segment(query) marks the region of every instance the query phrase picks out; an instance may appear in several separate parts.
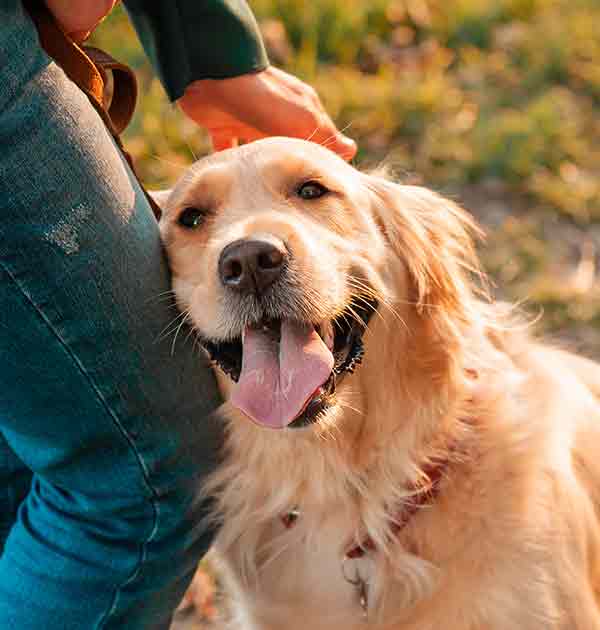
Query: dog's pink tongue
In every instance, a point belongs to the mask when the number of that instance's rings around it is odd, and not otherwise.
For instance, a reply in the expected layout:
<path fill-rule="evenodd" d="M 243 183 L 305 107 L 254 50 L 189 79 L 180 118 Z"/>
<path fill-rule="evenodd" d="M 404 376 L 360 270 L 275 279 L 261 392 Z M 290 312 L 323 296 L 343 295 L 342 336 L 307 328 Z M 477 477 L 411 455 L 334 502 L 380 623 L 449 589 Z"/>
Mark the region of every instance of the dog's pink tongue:
<path fill-rule="evenodd" d="M 302 411 L 317 389 L 328 379 L 334 364 L 333 355 L 321 339 L 314 327 L 283 321 L 281 325 L 281 338 L 279 343 L 269 331 L 247 328 L 244 336 L 242 367 L 240 377 L 232 392 L 231 402 L 258 424 L 272 428 L 283 428 L 292 422 Z"/>

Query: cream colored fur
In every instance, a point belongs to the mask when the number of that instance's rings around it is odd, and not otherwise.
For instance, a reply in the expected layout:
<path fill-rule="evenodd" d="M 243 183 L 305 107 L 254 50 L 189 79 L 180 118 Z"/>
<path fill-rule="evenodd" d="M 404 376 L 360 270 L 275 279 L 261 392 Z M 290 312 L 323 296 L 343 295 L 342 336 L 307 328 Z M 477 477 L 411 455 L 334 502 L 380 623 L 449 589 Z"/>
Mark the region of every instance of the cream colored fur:
<path fill-rule="evenodd" d="M 270 139 L 229 151 L 195 164 L 169 195 L 161 224 L 179 304 L 204 337 L 235 334 L 235 318 L 225 311 L 215 265 L 222 247 L 236 239 L 267 231 L 286 241 L 296 262 L 293 270 L 307 293 L 303 316 L 315 323 L 339 315 L 352 295 L 377 295 L 380 305 L 365 334 L 366 355 L 362 367 L 339 388 L 337 406 L 316 425 L 303 429 L 273 431 L 257 427 L 226 403 L 221 410 L 228 437 L 223 463 L 203 491 L 216 493 L 221 530 L 215 546 L 235 600 L 231 627 L 258 630 L 515 630 L 600 630 L 600 406 L 600 370 L 596 364 L 535 342 L 506 308 L 487 303 L 476 290 L 477 263 L 471 240 L 474 224 L 457 206 L 427 190 L 394 184 L 380 177 L 362 174 L 318 145 L 294 140 Z M 420 469 L 430 457 L 446 453 L 451 460 L 435 502 L 419 511 L 397 537 L 390 532 L 391 520 L 421 476 Z M 369 617 L 364 621 L 355 588 L 343 578 L 344 551 L 369 535 L 378 548 L 344 568 L 352 575 L 356 569 L 368 581 Z M 316 178 L 336 193 L 308 203 L 293 196 L 298 184 Z M 206 223 L 196 231 L 186 231 L 175 223 L 180 210 L 191 205 L 207 209 Z M 301 515 L 293 529 L 284 528 L 280 517 L 298 505 Z M 226 395 L 230 381 L 221 375 Z"/>

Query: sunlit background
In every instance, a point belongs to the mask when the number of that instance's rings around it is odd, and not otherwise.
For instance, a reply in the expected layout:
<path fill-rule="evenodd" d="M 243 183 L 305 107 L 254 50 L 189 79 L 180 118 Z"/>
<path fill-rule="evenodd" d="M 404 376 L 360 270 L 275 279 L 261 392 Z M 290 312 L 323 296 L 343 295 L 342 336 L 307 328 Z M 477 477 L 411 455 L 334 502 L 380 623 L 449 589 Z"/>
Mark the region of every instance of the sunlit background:
<path fill-rule="evenodd" d="M 540 327 L 549 338 L 564 340 L 581 351 L 600 359 L 600 283 L 595 272 L 600 245 L 600 2 L 595 0 L 278 0 L 250 1 L 260 23 L 272 61 L 313 84 L 337 123 L 359 143 L 356 165 L 367 168 L 384 160 L 390 162 L 400 180 L 422 183 L 458 200 L 475 214 L 488 233 L 480 252 L 499 296 L 520 302 L 532 313 L 544 312 Z M 142 88 L 137 114 L 124 139 L 143 179 L 150 187 L 169 186 L 189 162 L 210 150 L 205 134 L 172 106 L 152 73 L 123 11 L 119 9 L 98 29 L 94 42 L 137 69 Z"/>

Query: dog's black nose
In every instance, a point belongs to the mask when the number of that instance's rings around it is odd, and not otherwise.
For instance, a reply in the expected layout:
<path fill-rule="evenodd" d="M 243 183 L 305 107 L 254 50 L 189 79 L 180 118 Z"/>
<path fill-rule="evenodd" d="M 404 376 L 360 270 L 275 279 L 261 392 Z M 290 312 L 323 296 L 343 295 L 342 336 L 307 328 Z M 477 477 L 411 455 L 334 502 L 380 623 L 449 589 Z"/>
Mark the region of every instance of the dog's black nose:
<path fill-rule="evenodd" d="M 288 257 L 288 252 L 283 243 L 277 239 L 260 238 L 262 239 L 242 239 L 232 242 L 224 248 L 220 256 L 218 267 L 220 277 L 224 286 L 238 291 L 242 293 L 252 293 L 261 294 L 280 277 Z"/>

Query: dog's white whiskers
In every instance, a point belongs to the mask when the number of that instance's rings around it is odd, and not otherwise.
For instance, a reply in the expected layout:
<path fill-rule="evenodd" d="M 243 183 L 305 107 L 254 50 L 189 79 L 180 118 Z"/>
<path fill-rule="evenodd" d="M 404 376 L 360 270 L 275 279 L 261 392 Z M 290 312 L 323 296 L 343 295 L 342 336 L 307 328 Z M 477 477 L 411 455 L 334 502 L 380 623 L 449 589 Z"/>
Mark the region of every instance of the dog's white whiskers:
<path fill-rule="evenodd" d="M 167 295 L 163 295 L 165 296 L 154 298 L 154 302 L 158 304 L 170 304 L 174 306 L 178 305 L 177 304 L 177 301 L 176 296 L 172 295 L 171 296 Z"/>
<path fill-rule="evenodd" d="M 184 317 L 181 321 L 175 332 L 171 346 L 171 356 L 174 356 L 175 348 L 176 343 L 178 335 L 182 327 L 186 324 L 189 314 L 189 312 L 186 312 Z"/>
<path fill-rule="evenodd" d="M 199 339 L 197 332 L 194 328 L 193 326 L 189 326 L 189 329 L 187 334 L 184 340 L 184 345 L 188 341 L 191 336 L 195 337 L 192 345 L 192 348 L 195 349 L 195 343 L 200 340 Z"/>
<path fill-rule="evenodd" d="M 176 302 L 176 295 L 175 291 L 171 289 L 160 293 L 154 296 L 147 298 L 146 303 L 152 304 L 155 303 L 163 303 L 171 301 L 175 306 Z"/>
<path fill-rule="evenodd" d="M 192 351 L 194 352 L 198 351 L 202 348 L 202 344 L 201 337 L 197 331 L 196 330 L 192 328 L 192 330 L 194 334 L 194 338 L 192 346 Z"/>
<path fill-rule="evenodd" d="M 155 341 L 158 342 L 169 336 L 175 329 L 175 327 L 181 318 L 185 318 L 189 311 L 185 310 L 177 314 L 158 334 Z"/>
<path fill-rule="evenodd" d="M 155 296 L 148 298 L 149 302 L 150 301 L 154 299 L 159 298 L 166 295 L 176 296 L 176 292 L 172 288 L 167 290 L 159 293 Z"/>
<path fill-rule="evenodd" d="M 354 309 L 351 305 L 347 305 L 346 309 L 353 319 L 363 327 L 366 328 L 367 324 Z"/>

